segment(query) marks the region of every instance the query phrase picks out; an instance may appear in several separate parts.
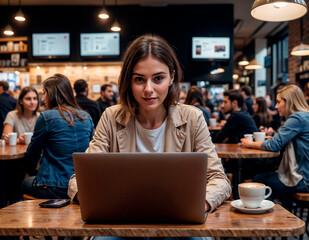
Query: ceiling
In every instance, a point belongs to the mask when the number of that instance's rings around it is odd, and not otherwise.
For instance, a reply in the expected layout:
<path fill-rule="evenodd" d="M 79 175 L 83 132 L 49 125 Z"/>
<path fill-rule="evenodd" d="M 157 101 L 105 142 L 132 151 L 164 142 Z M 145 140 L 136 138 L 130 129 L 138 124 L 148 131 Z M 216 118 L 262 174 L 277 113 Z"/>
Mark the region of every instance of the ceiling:
<path fill-rule="evenodd" d="M 156 6 L 163 6 L 180 4 L 222 4 L 227 3 L 234 4 L 234 59 L 240 55 L 243 48 L 254 38 L 263 38 L 274 35 L 287 26 L 287 22 L 280 23 L 262 22 L 251 17 L 250 13 L 253 2 L 253 0 L 117 0 L 117 5 L 129 5 Z M 79 5 L 102 6 L 102 0 L 21 0 L 22 6 L 45 5 Z M 0 0 L 0 5 L 7 6 L 9 1 L 10 5 L 17 6 L 19 5 L 19 0 L 5 0 Z M 115 5 L 115 0 L 105 0 L 105 5 Z"/>

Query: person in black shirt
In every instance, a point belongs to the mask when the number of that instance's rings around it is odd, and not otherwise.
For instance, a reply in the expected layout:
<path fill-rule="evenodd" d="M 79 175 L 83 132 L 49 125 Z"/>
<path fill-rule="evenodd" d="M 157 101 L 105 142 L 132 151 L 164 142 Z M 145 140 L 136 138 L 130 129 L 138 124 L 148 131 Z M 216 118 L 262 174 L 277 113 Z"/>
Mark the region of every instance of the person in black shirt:
<path fill-rule="evenodd" d="M 249 86 L 243 86 L 241 90 L 241 92 L 243 96 L 244 99 L 247 112 L 251 115 L 253 115 L 254 111 L 253 110 L 253 100 L 251 98 L 251 90 Z"/>
<path fill-rule="evenodd" d="M 99 104 L 95 101 L 93 101 L 88 98 L 87 99 L 88 91 L 88 85 L 85 80 L 81 79 L 74 82 L 74 88 L 76 95 L 76 97 L 75 97 L 78 104 L 82 109 L 88 112 L 92 119 L 94 124 L 94 128 L 96 127 L 101 116 L 101 112 Z"/>
<path fill-rule="evenodd" d="M 101 112 L 102 113 L 104 112 L 106 108 L 111 106 L 115 104 L 113 102 L 114 92 L 112 87 L 113 86 L 109 84 L 105 84 L 101 86 L 101 97 L 97 99 L 97 101 L 99 104 Z"/>
<path fill-rule="evenodd" d="M 16 107 L 17 100 L 9 95 L 8 91 L 9 87 L 8 83 L 6 81 L 2 80 L 1 82 L 0 80 L 0 137 L 2 136 L 3 130 L 3 123 L 6 117 L 7 113 L 15 109 Z"/>
<path fill-rule="evenodd" d="M 220 143 L 224 142 L 231 143 L 239 143 L 241 138 L 243 138 L 245 134 L 251 134 L 254 132 L 259 132 L 254 121 L 247 111 L 243 110 L 244 98 L 239 90 L 232 89 L 224 92 L 224 98 L 221 107 L 225 114 L 230 113 L 230 117 L 227 120 L 226 124 L 223 126 L 221 131 L 219 131 L 214 140 L 215 143 Z"/>

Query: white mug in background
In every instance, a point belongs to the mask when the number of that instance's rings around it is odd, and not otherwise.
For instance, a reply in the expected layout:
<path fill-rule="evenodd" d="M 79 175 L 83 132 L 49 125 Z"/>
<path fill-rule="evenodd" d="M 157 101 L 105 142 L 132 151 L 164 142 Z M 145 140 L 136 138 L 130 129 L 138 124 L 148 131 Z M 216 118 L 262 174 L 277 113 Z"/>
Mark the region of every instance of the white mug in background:
<path fill-rule="evenodd" d="M 216 127 L 216 120 L 217 122 L 216 118 L 211 118 L 209 119 L 210 125 L 210 127 Z"/>
<path fill-rule="evenodd" d="M 262 201 L 270 196 L 272 192 L 272 189 L 268 186 L 263 185 L 265 184 L 259 183 L 247 182 L 249 183 L 242 183 L 238 185 L 238 189 L 240 198 L 245 208 L 251 208 L 249 209 L 257 208 L 259 207 Z M 268 194 L 266 194 L 266 190 L 268 190 Z"/>
<path fill-rule="evenodd" d="M 15 132 L 10 132 L 12 133 L 8 133 L 9 139 L 9 145 L 16 145 L 17 143 L 17 133 Z"/>
<path fill-rule="evenodd" d="M 264 132 L 255 132 L 254 131 L 253 136 L 255 142 L 260 142 L 265 140 L 266 133 Z"/>
<path fill-rule="evenodd" d="M 24 134 L 25 144 L 29 144 L 31 142 L 31 138 L 33 134 L 33 132 L 25 132 Z"/>
<path fill-rule="evenodd" d="M 253 141 L 253 134 L 245 134 L 244 137 L 250 139 L 248 140 Z"/>

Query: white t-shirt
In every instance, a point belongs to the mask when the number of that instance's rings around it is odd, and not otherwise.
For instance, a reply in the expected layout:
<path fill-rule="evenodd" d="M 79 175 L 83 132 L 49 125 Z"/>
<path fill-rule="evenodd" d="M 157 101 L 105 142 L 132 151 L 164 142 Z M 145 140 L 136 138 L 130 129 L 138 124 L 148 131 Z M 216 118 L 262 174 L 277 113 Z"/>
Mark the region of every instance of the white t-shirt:
<path fill-rule="evenodd" d="M 164 144 L 164 138 L 166 126 L 166 119 L 160 127 L 156 129 L 150 130 L 143 128 L 139 122 L 135 118 L 136 149 L 136 152 L 163 152 Z"/>
<path fill-rule="evenodd" d="M 26 122 L 23 117 L 19 118 L 17 114 L 17 110 L 13 110 L 8 113 L 5 120 L 3 124 L 8 124 L 12 126 L 15 133 L 16 131 L 18 135 L 23 134 L 26 132 L 33 132 L 37 119 L 40 114 L 41 113 L 37 112 L 34 120 L 30 123 Z"/>

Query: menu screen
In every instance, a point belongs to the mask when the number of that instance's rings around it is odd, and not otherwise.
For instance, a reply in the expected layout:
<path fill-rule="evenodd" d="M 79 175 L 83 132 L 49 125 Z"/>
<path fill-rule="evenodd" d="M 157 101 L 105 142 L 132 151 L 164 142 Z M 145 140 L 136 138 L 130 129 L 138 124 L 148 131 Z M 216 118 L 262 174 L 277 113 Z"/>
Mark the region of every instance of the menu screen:
<path fill-rule="evenodd" d="M 118 33 L 81 33 L 80 38 L 80 44 L 81 56 L 116 56 L 120 55 L 120 34 Z"/>
<path fill-rule="evenodd" d="M 69 56 L 70 54 L 70 34 L 68 33 L 34 33 L 36 34 L 32 34 L 32 53 L 34 57 L 37 56 L 47 57 L 60 56 Z"/>
<path fill-rule="evenodd" d="M 230 57 L 230 38 L 226 37 L 193 37 L 192 40 L 192 58 L 195 59 L 229 59 Z"/>

